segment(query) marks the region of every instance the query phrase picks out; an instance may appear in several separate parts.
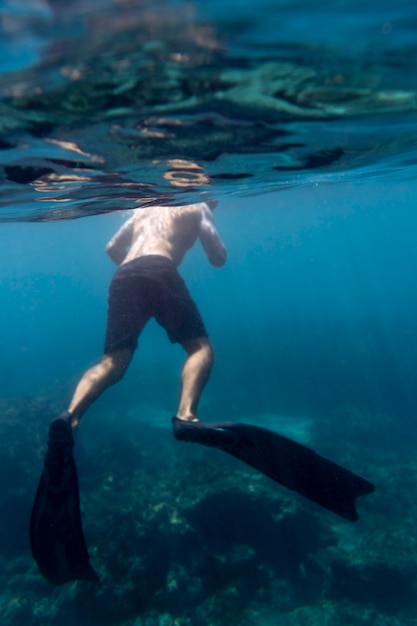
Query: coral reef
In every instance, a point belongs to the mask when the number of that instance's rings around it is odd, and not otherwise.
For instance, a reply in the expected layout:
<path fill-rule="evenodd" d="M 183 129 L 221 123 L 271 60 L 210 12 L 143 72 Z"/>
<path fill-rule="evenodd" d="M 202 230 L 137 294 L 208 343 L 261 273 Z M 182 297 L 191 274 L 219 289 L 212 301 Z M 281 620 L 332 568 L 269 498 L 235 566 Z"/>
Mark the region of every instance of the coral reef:
<path fill-rule="evenodd" d="M 76 623 L 82 626 L 189 626 L 271 624 L 286 625 L 316 624 L 325 617 L 327 624 L 394 626 L 415 624 L 417 580 L 413 561 L 416 509 L 409 504 L 409 492 L 416 489 L 415 464 L 410 455 L 391 459 L 385 467 L 376 450 L 370 452 L 368 462 L 360 438 L 356 432 L 357 455 L 362 454 L 361 468 L 377 482 L 378 492 L 360 503 L 361 521 L 354 525 L 339 520 L 219 452 L 174 442 L 169 429 L 144 424 L 127 415 L 122 422 L 109 412 L 100 427 L 87 422 L 77 435 L 77 454 L 85 531 L 93 564 L 100 577 L 99 583 L 74 583 L 55 589 L 42 579 L 30 557 L 26 531 L 31 503 L 41 465 L 47 425 L 55 410 L 43 399 L 16 399 L 0 402 L 1 493 L 0 548 L 0 612 L 4 626 L 64 626 Z M 344 407 L 345 431 L 366 420 L 356 409 Z M 323 435 L 323 447 L 332 430 L 331 416 L 316 426 Z"/>

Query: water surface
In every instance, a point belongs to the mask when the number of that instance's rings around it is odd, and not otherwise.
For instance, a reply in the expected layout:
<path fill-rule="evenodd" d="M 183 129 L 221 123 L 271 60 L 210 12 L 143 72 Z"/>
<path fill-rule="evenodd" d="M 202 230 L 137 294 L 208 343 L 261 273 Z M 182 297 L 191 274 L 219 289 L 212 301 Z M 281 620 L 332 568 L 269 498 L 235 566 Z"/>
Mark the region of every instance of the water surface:
<path fill-rule="evenodd" d="M 416 90 L 415 8 L 412 2 L 368 4 L 352 2 L 295 2 L 263 0 L 256 3 L 202 3 L 158 2 L 79 2 L 68 6 L 62 2 L 3 3 L 2 20 L 3 71 L 0 78 L 2 195 L 0 217 L 4 220 L 57 220 L 157 203 L 178 203 L 206 196 L 238 196 L 327 181 L 398 178 L 411 181 L 415 174 Z"/>

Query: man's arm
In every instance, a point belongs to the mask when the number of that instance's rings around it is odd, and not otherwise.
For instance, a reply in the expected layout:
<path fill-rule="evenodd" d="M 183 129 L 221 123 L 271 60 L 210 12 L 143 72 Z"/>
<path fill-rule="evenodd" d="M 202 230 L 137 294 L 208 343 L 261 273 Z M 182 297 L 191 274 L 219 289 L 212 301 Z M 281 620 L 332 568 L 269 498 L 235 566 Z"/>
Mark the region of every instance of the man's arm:
<path fill-rule="evenodd" d="M 220 267 L 225 264 L 227 256 L 227 250 L 220 237 L 215 227 L 212 212 L 206 204 L 202 204 L 202 218 L 200 226 L 200 240 L 209 261 L 213 266 Z"/>
<path fill-rule="evenodd" d="M 108 243 L 106 247 L 106 252 L 117 265 L 120 265 L 124 259 L 127 253 L 127 249 L 132 243 L 134 217 L 132 217 L 121 227 Z"/>

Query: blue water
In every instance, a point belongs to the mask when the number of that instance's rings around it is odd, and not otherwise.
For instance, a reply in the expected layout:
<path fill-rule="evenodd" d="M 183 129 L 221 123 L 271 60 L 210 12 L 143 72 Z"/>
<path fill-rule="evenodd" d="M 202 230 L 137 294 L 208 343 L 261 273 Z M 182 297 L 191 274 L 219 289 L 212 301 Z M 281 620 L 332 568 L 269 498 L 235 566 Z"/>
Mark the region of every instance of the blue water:
<path fill-rule="evenodd" d="M 76 2 L 0 3 L 1 55 L 0 98 L 0 295 L 2 306 L 0 333 L 0 619 L 5 626 L 106 625 L 118 626 L 301 625 L 417 625 L 416 530 L 417 445 L 415 375 L 417 358 L 416 231 L 416 10 L 412 2 L 267 2 L 204 3 Z M 176 409 L 183 353 L 153 321 L 146 327 L 128 374 L 89 409 L 78 434 L 76 449 L 84 527 L 93 565 L 101 577 L 97 586 L 79 583 L 54 589 L 42 579 L 30 555 L 27 533 L 31 505 L 41 468 L 49 419 L 67 406 L 80 375 L 100 358 L 106 321 L 107 291 L 114 269 L 103 248 L 135 205 L 179 203 L 211 196 L 220 199 L 214 220 L 228 249 L 228 263 L 221 269 L 210 267 L 199 244 L 186 257 L 180 270 L 201 312 L 216 351 L 215 367 L 200 404 L 200 415 L 209 421 L 228 420 L 256 423 L 296 439 L 375 482 L 376 492 L 358 500 L 359 522 L 350 525 L 217 451 L 183 446 L 171 438 L 170 417 Z"/>

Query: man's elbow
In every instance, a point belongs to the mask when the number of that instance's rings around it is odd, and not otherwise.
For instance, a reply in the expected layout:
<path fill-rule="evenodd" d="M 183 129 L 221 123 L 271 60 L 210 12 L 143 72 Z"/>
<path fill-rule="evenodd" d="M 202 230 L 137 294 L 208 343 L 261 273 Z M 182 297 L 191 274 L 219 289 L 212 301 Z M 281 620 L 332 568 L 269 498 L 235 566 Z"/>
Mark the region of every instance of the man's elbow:
<path fill-rule="evenodd" d="M 118 254 L 117 250 L 113 246 L 108 244 L 105 249 L 105 250 L 107 254 L 110 258 L 116 265 L 120 265 L 123 259 L 122 255 Z"/>
<path fill-rule="evenodd" d="M 225 264 L 227 260 L 227 250 L 225 249 L 220 253 L 218 252 L 210 258 L 210 260 L 211 264 L 215 267 L 223 267 Z"/>
<path fill-rule="evenodd" d="M 111 240 L 106 244 L 105 249 L 106 253 L 110 256 L 111 256 L 111 253 L 114 247 L 114 245 Z"/>

